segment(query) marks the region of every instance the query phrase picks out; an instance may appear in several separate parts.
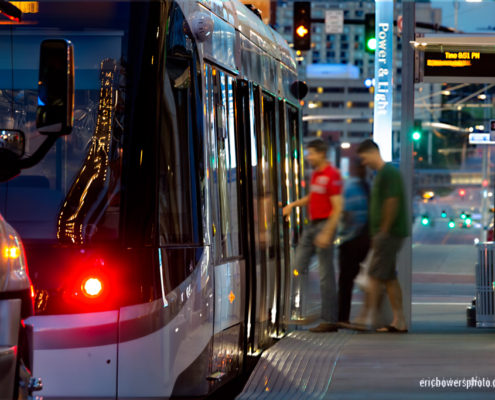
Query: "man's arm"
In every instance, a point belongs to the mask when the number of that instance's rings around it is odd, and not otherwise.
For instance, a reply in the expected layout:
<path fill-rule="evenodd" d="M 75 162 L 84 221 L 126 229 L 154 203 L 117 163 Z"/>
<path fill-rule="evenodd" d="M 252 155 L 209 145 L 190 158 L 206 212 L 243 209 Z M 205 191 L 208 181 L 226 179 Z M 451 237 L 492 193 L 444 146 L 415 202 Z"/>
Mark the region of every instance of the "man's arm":
<path fill-rule="evenodd" d="M 315 245 L 322 248 L 327 247 L 331 244 L 339 221 L 343 208 L 344 203 L 343 196 L 339 194 L 330 196 L 330 201 L 332 205 L 332 212 L 327 221 L 324 228 L 322 230 L 317 236 L 315 240 Z"/>
<path fill-rule="evenodd" d="M 283 208 L 283 215 L 284 217 L 290 215 L 291 212 L 293 208 L 305 206 L 309 201 L 309 195 L 307 195 L 295 201 L 291 203 L 290 203 L 284 207 Z"/>
<path fill-rule="evenodd" d="M 393 222 L 397 214 L 399 202 L 399 199 L 396 197 L 388 197 L 384 202 L 382 208 L 382 219 L 380 227 L 380 233 L 389 233 Z"/>

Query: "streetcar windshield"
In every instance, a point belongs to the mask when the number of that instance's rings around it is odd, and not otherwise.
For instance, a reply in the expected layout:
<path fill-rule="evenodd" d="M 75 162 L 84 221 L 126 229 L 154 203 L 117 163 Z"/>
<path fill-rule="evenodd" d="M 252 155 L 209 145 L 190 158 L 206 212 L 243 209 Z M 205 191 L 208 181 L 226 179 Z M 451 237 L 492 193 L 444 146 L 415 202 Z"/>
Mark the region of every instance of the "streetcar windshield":
<path fill-rule="evenodd" d="M 0 111 L 0 129 L 18 129 L 24 132 L 26 144 L 25 149 L 26 155 L 32 154 L 46 138 L 36 130 L 36 111 L 38 103 L 39 44 L 44 40 L 58 38 L 69 40 L 74 44 L 75 64 L 75 100 L 74 127 L 71 134 L 60 138 L 41 162 L 10 181 L 0 185 L 0 212 L 15 228 L 24 240 L 56 241 L 82 244 L 89 240 L 112 240 L 118 236 L 119 206 L 126 86 L 126 66 L 130 8 L 130 2 L 77 2 L 41 1 L 22 4 L 23 18 L 21 23 L 5 20 L 0 21 Z"/>

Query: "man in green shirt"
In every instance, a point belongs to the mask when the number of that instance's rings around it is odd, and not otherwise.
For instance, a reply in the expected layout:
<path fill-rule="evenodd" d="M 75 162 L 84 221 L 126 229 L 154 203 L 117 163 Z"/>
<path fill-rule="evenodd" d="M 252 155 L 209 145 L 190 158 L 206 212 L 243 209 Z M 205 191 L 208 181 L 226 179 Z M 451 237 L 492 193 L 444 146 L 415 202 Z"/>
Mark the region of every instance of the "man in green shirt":
<path fill-rule="evenodd" d="M 357 151 L 363 165 L 367 166 L 377 171 L 372 187 L 370 199 L 370 232 L 372 236 L 372 248 L 373 252 L 369 268 L 369 286 L 370 304 L 372 315 L 372 321 L 374 321 L 378 309 L 383 285 L 384 285 L 393 311 L 393 320 L 390 325 L 378 329 L 377 332 L 408 332 L 402 306 L 402 292 L 397 278 L 396 265 L 396 257 L 404 239 L 408 234 L 409 230 L 403 181 L 399 171 L 394 167 L 383 160 L 376 143 L 368 139 L 360 144 Z"/>

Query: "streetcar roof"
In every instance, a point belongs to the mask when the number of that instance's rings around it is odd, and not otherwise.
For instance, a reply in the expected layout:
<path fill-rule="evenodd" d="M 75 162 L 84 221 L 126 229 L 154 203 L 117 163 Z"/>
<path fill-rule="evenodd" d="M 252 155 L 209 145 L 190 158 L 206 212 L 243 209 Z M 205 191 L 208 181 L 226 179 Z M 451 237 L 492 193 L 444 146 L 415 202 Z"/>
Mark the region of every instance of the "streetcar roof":
<path fill-rule="evenodd" d="M 238 0 L 197 0 L 197 2 L 207 8 L 213 13 L 233 27 L 251 42 L 260 48 L 268 54 L 284 64 L 292 70 L 296 71 L 296 65 L 293 51 L 288 45 L 284 38 L 277 32 L 266 24 L 242 3 Z"/>

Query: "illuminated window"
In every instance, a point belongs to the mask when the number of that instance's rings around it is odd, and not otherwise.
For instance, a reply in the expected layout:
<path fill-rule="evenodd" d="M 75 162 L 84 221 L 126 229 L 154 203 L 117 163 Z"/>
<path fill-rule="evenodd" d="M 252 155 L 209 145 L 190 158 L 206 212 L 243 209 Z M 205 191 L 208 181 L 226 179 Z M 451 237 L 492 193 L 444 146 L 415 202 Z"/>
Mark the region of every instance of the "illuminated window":
<path fill-rule="evenodd" d="M 316 102 L 310 101 L 308 104 L 308 106 L 310 109 L 321 108 L 322 106 L 322 102 Z"/>

